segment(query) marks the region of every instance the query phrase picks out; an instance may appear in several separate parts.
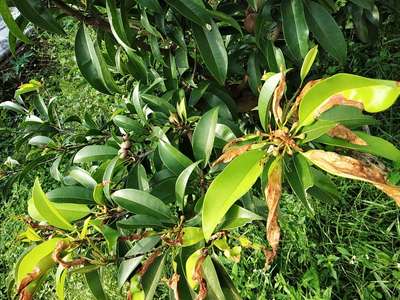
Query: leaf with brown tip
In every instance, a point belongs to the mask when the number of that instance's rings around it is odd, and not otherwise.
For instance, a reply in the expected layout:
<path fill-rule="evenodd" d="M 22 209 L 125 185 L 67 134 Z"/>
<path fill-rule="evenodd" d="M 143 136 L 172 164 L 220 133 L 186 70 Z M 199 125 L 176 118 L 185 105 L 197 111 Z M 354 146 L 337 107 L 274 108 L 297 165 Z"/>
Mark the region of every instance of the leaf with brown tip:
<path fill-rule="evenodd" d="M 320 168 L 332 174 L 343 177 L 362 181 L 370 183 L 385 193 L 396 201 L 397 205 L 400 205 L 400 187 L 389 184 L 386 178 L 386 172 L 381 168 L 374 164 L 364 162 L 348 156 L 340 155 L 334 152 L 330 152 L 321 150 L 311 150 L 302 154 Z"/>
<path fill-rule="evenodd" d="M 211 166 L 213 167 L 221 163 L 228 163 L 238 156 L 251 149 L 252 145 L 253 144 L 247 144 L 240 146 L 236 147 L 228 148 L 218 159 L 213 162 Z"/>
<path fill-rule="evenodd" d="M 274 92 L 272 103 L 272 109 L 273 113 L 276 123 L 282 123 L 282 113 L 283 115 L 282 108 L 280 102 L 284 94 L 286 86 L 285 73 L 284 71 L 281 71 L 281 78 L 279 83 L 277 87 Z"/>
<path fill-rule="evenodd" d="M 265 251 L 266 260 L 266 264 L 270 264 L 275 258 L 277 254 L 279 244 L 280 236 L 280 228 L 278 222 L 278 215 L 279 203 L 282 191 L 282 158 L 279 157 L 272 163 L 269 169 L 268 174 L 268 181 L 267 185 L 265 189 L 265 196 L 267 204 L 268 210 L 268 215 L 266 229 L 267 240 L 271 246 L 272 250 Z"/>

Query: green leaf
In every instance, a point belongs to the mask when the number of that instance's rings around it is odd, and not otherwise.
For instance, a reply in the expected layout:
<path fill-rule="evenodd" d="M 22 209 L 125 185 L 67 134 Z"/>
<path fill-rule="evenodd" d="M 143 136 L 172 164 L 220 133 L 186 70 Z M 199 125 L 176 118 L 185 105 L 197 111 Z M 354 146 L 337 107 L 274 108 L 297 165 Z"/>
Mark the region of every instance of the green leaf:
<path fill-rule="evenodd" d="M 312 196 L 318 198 L 316 199 L 321 199 L 320 195 L 321 196 L 325 198 L 334 199 L 339 199 L 340 197 L 339 191 L 338 191 L 336 186 L 332 181 L 329 176 L 325 174 L 319 170 L 315 168 L 311 167 L 311 171 L 313 179 L 314 184 L 315 185 L 308 190 L 308 191 Z"/>
<path fill-rule="evenodd" d="M 305 17 L 303 4 L 302 0 L 283 0 L 281 6 L 282 23 L 285 40 L 287 44 L 289 49 L 296 59 L 297 61 L 301 61 L 306 55 L 308 51 L 308 38 L 309 32 Z"/>
<path fill-rule="evenodd" d="M 165 166 L 173 173 L 178 176 L 179 174 L 183 172 L 185 168 L 192 164 L 192 161 L 178 150 L 170 144 L 160 140 L 158 147 L 160 157 Z"/>
<path fill-rule="evenodd" d="M 51 202 L 61 203 L 65 203 L 88 204 L 94 204 L 91 190 L 83 187 L 77 186 L 62 186 L 64 187 L 57 188 L 51 191 L 46 194 Z"/>
<path fill-rule="evenodd" d="M 85 187 L 90 189 L 94 189 L 97 184 L 97 183 L 89 173 L 85 170 L 81 168 L 77 167 L 73 167 L 70 171 L 69 176 L 70 177 Z"/>
<path fill-rule="evenodd" d="M 146 171 L 142 164 L 139 163 L 134 167 L 131 170 L 128 175 L 127 180 L 126 187 L 140 190 L 144 191 L 148 191 L 149 189 L 149 185 L 147 176 Z"/>
<path fill-rule="evenodd" d="M 321 5 L 313 1 L 306 1 L 306 17 L 307 23 L 310 29 L 314 36 L 324 49 L 340 62 L 343 64 L 345 63 L 347 55 L 347 45 L 342 32 L 337 24 L 333 18 L 325 8 Z"/>
<path fill-rule="evenodd" d="M 24 254 L 18 263 L 16 267 L 16 276 L 15 276 L 17 287 L 25 277 L 30 273 L 34 271 L 35 267 L 39 266 L 41 263 L 47 265 L 47 267 L 55 264 L 55 263 L 51 256 L 58 242 L 63 239 L 57 238 L 53 238 L 48 240 L 47 240 L 36 246 Z M 41 267 L 46 267 L 44 265 Z"/>
<path fill-rule="evenodd" d="M 261 216 L 256 214 L 251 211 L 237 205 L 233 205 L 228 211 L 225 216 L 220 226 L 221 230 L 229 230 L 240 227 L 248 223 L 258 220 L 265 220 L 265 218 Z"/>
<path fill-rule="evenodd" d="M 28 144 L 34 146 L 46 146 L 50 143 L 54 143 L 54 141 L 50 138 L 46 136 L 35 136 L 30 139 L 29 138 Z"/>
<path fill-rule="evenodd" d="M 310 175 L 309 166 L 307 170 L 307 165 L 301 164 L 299 160 L 295 161 L 295 159 L 285 160 L 286 164 L 285 171 L 285 176 L 294 193 L 297 197 L 303 204 L 306 209 L 314 216 L 314 211 L 312 207 L 307 198 L 306 192 L 305 192 L 308 187 L 309 183 L 310 177 L 306 178 Z"/>
<path fill-rule="evenodd" d="M 79 163 L 97 161 L 101 161 L 114 158 L 118 154 L 118 150 L 116 148 L 108 146 L 102 145 L 89 145 L 79 150 L 76 154 L 74 158 L 74 163 Z"/>
<path fill-rule="evenodd" d="M 16 37 L 25 43 L 30 43 L 29 39 L 28 38 L 23 32 L 14 19 L 10 11 L 6 0 L 1 0 L 0 3 L 0 14 L 2 17 L 4 22 L 7 26 L 10 32 Z"/>
<path fill-rule="evenodd" d="M 203 207 L 202 218 L 203 230 L 205 239 L 208 241 L 217 225 L 222 219 L 234 202 L 245 194 L 253 185 L 261 173 L 263 168 L 263 164 L 262 161 L 265 155 L 263 151 L 256 150 L 246 152 L 235 159 L 217 176 L 211 184 L 205 196 Z"/>
<path fill-rule="evenodd" d="M 218 107 L 217 107 L 207 112 L 202 116 L 197 124 L 193 134 L 192 142 L 193 152 L 196 159 L 202 161 L 202 166 L 205 167 L 207 166 L 211 153 L 213 148 L 216 128 L 217 120 L 218 122 Z"/>
<path fill-rule="evenodd" d="M 143 125 L 147 123 L 146 117 L 144 113 L 140 97 L 139 92 L 139 83 L 135 84 L 135 85 L 131 95 L 131 100 L 134 107 Z"/>
<path fill-rule="evenodd" d="M 133 257 L 128 259 L 124 259 L 119 266 L 118 271 L 118 287 L 121 288 L 126 281 L 127 281 L 129 277 L 143 259 L 144 255 L 152 250 L 161 239 L 157 236 L 149 236 L 151 237 L 146 237 L 136 242 L 134 246 L 125 254 L 125 257 Z"/>
<path fill-rule="evenodd" d="M 187 259 L 185 264 L 186 278 L 187 281 L 190 288 L 195 289 L 195 288 L 198 284 L 196 283 L 198 282 L 193 279 L 193 276 L 195 272 L 195 268 L 198 260 L 201 256 L 201 249 L 199 249 L 191 254 Z"/>
<path fill-rule="evenodd" d="M 191 175 L 196 168 L 200 162 L 201 161 L 198 161 L 188 166 L 178 177 L 176 181 L 175 187 L 175 191 L 176 201 L 181 211 L 183 211 L 184 205 L 185 192 L 187 184 Z"/>
<path fill-rule="evenodd" d="M 122 161 L 118 158 L 120 157 L 114 157 L 108 164 L 103 176 L 103 190 L 105 195 L 108 200 L 111 200 L 110 192 L 110 188 L 112 180 L 112 177 L 118 164 L 120 164 Z"/>
<path fill-rule="evenodd" d="M 105 62 L 98 45 L 91 40 L 89 29 L 85 25 L 81 25 L 77 33 L 75 41 L 75 53 L 78 66 L 82 74 L 85 78 L 94 88 L 103 93 L 110 94 L 120 92 Z"/>
<path fill-rule="evenodd" d="M 97 300 L 107 300 L 108 298 L 105 292 L 102 284 L 102 280 L 98 269 L 93 271 L 84 273 L 86 281 L 87 284 L 91 292 Z"/>
<path fill-rule="evenodd" d="M 135 215 L 125 220 L 122 220 L 117 222 L 118 227 L 124 229 L 129 230 L 133 230 L 141 228 L 163 228 L 165 227 L 159 218 L 152 217 L 147 215 Z"/>
<path fill-rule="evenodd" d="M 202 229 L 199 227 L 184 227 L 183 230 L 183 236 L 182 247 L 185 247 L 194 245 L 201 241 L 203 241 L 204 238 Z"/>
<path fill-rule="evenodd" d="M 218 277 L 217 273 L 211 258 L 212 257 L 208 256 L 207 257 L 204 261 L 202 267 L 203 272 L 203 276 L 207 283 L 207 296 L 211 298 L 212 299 L 225 300 L 225 296 L 222 290 Z"/>
<path fill-rule="evenodd" d="M 272 96 L 280 80 L 281 76 L 279 73 L 272 76 L 266 80 L 260 92 L 258 100 L 258 111 L 261 124 L 264 130 L 266 131 L 269 123 L 270 118 L 269 113 L 269 109 L 271 101 Z"/>
<path fill-rule="evenodd" d="M 50 32 L 63 35 L 65 33 L 61 26 L 52 15 L 49 9 L 43 5 L 41 1 L 29 0 L 19 0 L 17 1 L 13 1 L 15 5 L 24 17 L 34 24 L 41 28 Z"/>
<path fill-rule="evenodd" d="M 240 300 L 242 299 L 239 292 L 236 288 L 229 275 L 222 264 L 220 262 L 217 256 L 213 255 L 212 258 L 213 264 L 217 273 L 219 282 L 226 299 L 229 300 Z"/>
<path fill-rule="evenodd" d="M 305 81 L 304 80 L 310 71 L 313 64 L 318 53 L 318 46 L 316 46 L 311 49 L 308 52 L 304 59 L 301 69 L 300 73 L 301 81 Z"/>
<path fill-rule="evenodd" d="M 122 115 L 118 115 L 113 118 L 113 120 L 114 124 L 119 127 L 122 128 L 128 132 L 133 132 L 136 134 L 140 135 L 144 133 L 144 129 L 140 122 L 131 118 Z"/>
<path fill-rule="evenodd" d="M 54 226 L 71 232 L 74 228 L 60 213 L 49 200 L 41 188 L 38 178 L 36 178 L 33 189 L 32 194 L 33 203 L 38 212 L 49 224 Z"/>
<path fill-rule="evenodd" d="M 165 0 L 169 6 L 173 7 L 176 10 L 182 15 L 189 20 L 195 23 L 202 28 L 204 26 L 209 27 L 212 22 L 211 16 L 209 12 L 200 1 L 196 1 L 174 0 Z"/>
<path fill-rule="evenodd" d="M 8 110 L 15 111 L 13 112 L 25 114 L 28 112 L 25 108 L 18 104 L 11 101 L 5 101 L 1 103 L 0 104 L 0 108 L 2 108 Z"/>
<path fill-rule="evenodd" d="M 65 298 L 64 294 L 64 289 L 66 277 L 68 273 L 68 270 L 66 269 L 61 265 L 59 265 L 57 269 L 55 279 L 56 283 L 55 285 L 56 293 L 58 300 L 64 300 Z"/>
<path fill-rule="evenodd" d="M 260 63 L 258 57 L 257 55 L 256 57 L 256 52 L 254 52 L 250 54 L 247 65 L 247 73 L 249 78 L 248 79 L 249 85 L 254 95 L 258 95 L 259 93 L 259 89 L 261 85 L 261 80 Z"/>
<path fill-rule="evenodd" d="M 371 79 L 355 75 L 340 73 L 323 80 L 315 84 L 304 96 L 300 103 L 299 112 L 299 127 L 311 124 L 317 116 L 318 109 L 328 102 L 335 95 L 344 97 L 345 99 L 359 102 L 363 104 L 365 111 L 373 113 L 379 112 L 385 110 L 394 104 L 400 93 L 400 87 L 396 81 L 381 80 L 375 79 Z"/>
<path fill-rule="evenodd" d="M 139 214 L 143 214 L 163 219 L 171 220 L 173 217 L 168 206 L 166 205 L 159 199 L 146 192 L 138 190 L 132 189 L 123 189 L 117 191 L 113 193 L 111 197 L 118 205 L 127 210 L 134 213 Z"/>
<path fill-rule="evenodd" d="M 223 13 L 222 11 L 214 10 L 209 10 L 210 14 L 214 17 L 218 19 L 223 23 L 225 23 L 231 26 L 237 30 L 242 36 L 243 34 L 242 30 L 238 22 L 232 17 L 227 14 Z"/>
<path fill-rule="evenodd" d="M 393 144 L 379 137 L 372 136 L 364 132 L 358 131 L 353 131 L 357 136 L 367 143 L 367 145 L 362 145 L 354 144 L 342 139 L 336 138 L 331 137 L 327 135 L 322 136 L 314 141 L 316 142 L 323 143 L 323 144 L 351 149 L 372 154 L 381 157 L 394 161 L 400 161 L 400 150 L 396 148 Z"/>
<path fill-rule="evenodd" d="M 199 83 L 197 87 L 192 90 L 189 100 L 189 106 L 195 106 L 202 97 L 208 88 L 210 84 L 209 82 L 203 81 Z"/>
<path fill-rule="evenodd" d="M 224 85 L 226 79 L 228 66 L 228 61 L 227 52 L 221 35 L 217 26 L 214 21 L 211 20 L 211 28 L 210 30 L 199 25 L 193 23 L 192 25 L 193 35 L 201 55 L 208 70 L 211 74 L 217 81 L 220 85 Z"/>
<path fill-rule="evenodd" d="M 145 300 L 152 300 L 154 297 L 156 290 L 157 287 L 161 280 L 162 275 L 164 270 L 166 256 L 165 254 L 156 258 L 156 259 L 144 275 L 143 274 L 142 281 L 143 289 L 145 293 Z"/>
<path fill-rule="evenodd" d="M 96 204 L 100 205 L 104 205 L 106 204 L 106 200 L 104 192 L 104 188 L 103 183 L 99 183 L 94 187 L 92 195 L 93 199 L 94 200 Z"/>
<path fill-rule="evenodd" d="M 125 14 L 128 13 L 125 11 L 127 8 L 124 1 L 121 1 L 121 8 L 117 8 L 115 0 L 106 0 L 106 7 L 108 19 L 110 24 L 111 30 L 115 38 L 118 42 L 120 44 L 125 48 L 131 49 L 130 36 L 130 30 L 127 17 Z"/>

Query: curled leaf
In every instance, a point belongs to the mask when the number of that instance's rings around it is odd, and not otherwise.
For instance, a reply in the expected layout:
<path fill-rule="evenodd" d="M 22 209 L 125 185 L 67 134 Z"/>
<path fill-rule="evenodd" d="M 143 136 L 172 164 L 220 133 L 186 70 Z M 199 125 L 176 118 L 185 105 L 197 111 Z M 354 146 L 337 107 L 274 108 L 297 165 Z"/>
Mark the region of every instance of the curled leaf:
<path fill-rule="evenodd" d="M 325 101 L 316 109 L 314 113 L 314 117 L 317 118 L 324 112 L 334 107 L 334 106 L 343 105 L 351 106 L 359 109 L 362 110 L 364 109 L 364 106 L 362 102 L 346 99 L 343 95 L 339 94 L 331 97 Z"/>
<path fill-rule="evenodd" d="M 385 193 L 396 201 L 397 205 L 400 205 L 400 187 L 394 186 L 388 183 L 386 177 L 386 172 L 380 167 L 370 162 L 365 162 L 348 156 L 340 155 L 334 152 L 330 152 L 321 150 L 311 150 L 303 154 L 309 159 L 309 160 L 322 169 L 332 174 L 343 177 L 362 181 L 370 183 Z"/>
<path fill-rule="evenodd" d="M 215 166 L 221 163 L 228 163 L 238 156 L 251 149 L 252 144 L 247 144 L 242 146 L 234 147 L 230 148 L 225 152 L 216 160 L 212 163 L 212 166 Z"/>
<path fill-rule="evenodd" d="M 272 109 L 275 120 L 278 123 L 282 123 L 282 114 L 283 114 L 280 102 L 284 94 L 284 92 L 286 87 L 285 72 L 281 70 L 281 78 L 279 83 L 277 87 L 274 92 L 273 100 L 272 101 Z"/>
<path fill-rule="evenodd" d="M 347 141 L 353 144 L 365 146 L 369 144 L 365 141 L 359 137 L 352 131 L 348 128 L 344 126 L 339 124 L 340 125 L 337 125 L 333 128 L 329 130 L 327 134 L 332 137 L 342 139 Z"/>
<path fill-rule="evenodd" d="M 268 174 L 268 183 L 265 189 L 265 196 L 267 203 L 268 210 L 268 214 L 266 230 L 267 239 L 271 246 L 272 250 L 265 251 L 266 260 L 266 264 L 269 265 L 275 258 L 277 254 L 279 244 L 280 234 L 280 228 L 278 222 L 278 217 L 279 201 L 281 196 L 282 188 L 282 162 L 281 158 L 277 158 L 270 167 Z"/>

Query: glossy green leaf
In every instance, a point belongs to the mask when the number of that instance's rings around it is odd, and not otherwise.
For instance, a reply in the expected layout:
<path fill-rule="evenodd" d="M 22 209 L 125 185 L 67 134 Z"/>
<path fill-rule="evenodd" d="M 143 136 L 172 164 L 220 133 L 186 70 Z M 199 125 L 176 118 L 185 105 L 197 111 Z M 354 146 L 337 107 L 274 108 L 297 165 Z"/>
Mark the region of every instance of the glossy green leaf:
<path fill-rule="evenodd" d="M 202 265 L 203 275 L 207 283 L 207 295 L 212 299 L 224 300 L 226 299 L 219 281 L 217 273 L 212 260 L 210 256 L 207 256 Z"/>
<path fill-rule="evenodd" d="M 225 269 L 224 267 L 219 260 L 217 256 L 213 255 L 212 258 L 213 264 L 217 273 L 219 282 L 225 297 L 228 300 L 240 300 L 242 299 L 239 292 L 232 281 L 228 273 Z"/>
<path fill-rule="evenodd" d="M 117 155 L 118 155 L 118 150 L 115 148 L 109 146 L 101 145 L 89 145 L 91 146 L 86 146 L 78 151 L 75 156 L 74 159 L 74 163 L 79 163 L 95 161 L 100 161 L 104 160 L 111 159 Z"/>
<path fill-rule="evenodd" d="M 196 159 L 202 161 L 202 166 L 206 167 L 208 163 L 214 144 L 216 126 L 218 119 L 218 107 L 217 107 L 207 112 L 202 116 L 197 124 L 193 134 L 192 141 L 193 152 Z"/>
<path fill-rule="evenodd" d="M 201 249 L 199 249 L 191 254 L 187 259 L 185 264 L 186 278 L 187 281 L 190 288 L 195 289 L 198 284 L 193 278 L 193 276 L 195 272 L 195 268 L 198 260 L 201 256 Z"/>
<path fill-rule="evenodd" d="M 205 196 L 202 213 L 203 232 L 206 240 L 210 238 L 214 230 L 232 205 L 251 188 L 261 173 L 263 168 L 263 164 L 262 161 L 265 155 L 263 151 L 256 150 L 246 152 L 235 159 L 217 176 L 211 184 Z"/>
<path fill-rule="evenodd" d="M 37 26 L 43 29 L 53 33 L 64 35 L 64 31 L 61 26 L 52 15 L 50 10 L 46 7 L 45 7 L 41 1 L 29 0 L 19 0 L 17 1 L 13 1 L 15 5 L 24 17 Z"/>
<path fill-rule="evenodd" d="M 251 222 L 258 220 L 263 221 L 261 220 L 265 220 L 265 218 L 261 216 L 256 214 L 251 211 L 237 205 L 233 205 L 228 211 L 224 217 L 222 222 L 220 226 L 221 230 L 229 230 L 240 227 Z"/>
<path fill-rule="evenodd" d="M 308 44 L 308 40 L 309 30 L 306 21 L 305 17 L 303 4 L 302 0 L 283 0 L 281 4 L 281 10 L 283 30 L 285 39 L 289 49 L 297 61 L 301 61 L 306 55 L 309 49 Z"/>
<path fill-rule="evenodd" d="M 220 85 L 224 85 L 226 79 L 228 66 L 228 61 L 227 52 L 225 47 L 224 42 L 217 26 L 214 21 L 211 21 L 211 30 L 196 24 L 192 23 L 193 36 L 195 40 L 201 56 L 208 70 L 211 74 L 217 81 Z"/>
<path fill-rule="evenodd" d="M 295 163 L 294 158 L 286 161 L 286 167 L 284 168 L 285 172 L 285 177 L 288 182 L 294 193 L 303 204 L 306 209 L 313 215 L 314 211 L 307 197 L 306 192 L 308 182 L 306 181 L 311 179 L 306 176 L 310 176 L 309 169 L 305 168 L 301 168 L 305 165 L 300 165 L 298 161 Z M 307 182 L 303 182 L 303 178 L 305 181 Z"/>
<path fill-rule="evenodd" d="M 102 278 L 101 278 L 99 270 L 95 270 L 93 271 L 84 273 L 86 281 L 87 284 L 91 292 L 96 299 L 97 300 L 107 300 L 108 298 L 104 290 L 102 282 Z"/>
<path fill-rule="evenodd" d="M 347 45 L 342 32 L 337 24 L 333 18 L 325 8 L 320 4 L 313 1 L 306 1 L 305 5 L 306 9 L 306 19 L 310 30 L 314 36 L 324 49 L 340 62 L 343 64 L 345 63 L 347 55 Z"/>
<path fill-rule="evenodd" d="M 227 14 L 221 11 L 217 10 L 209 10 L 210 14 L 215 18 L 219 19 L 222 23 L 223 24 L 227 24 L 234 28 L 242 35 L 243 35 L 243 33 L 241 28 L 239 24 L 234 18 Z"/>
<path fill-rule="evenodd" d="M 146 171 L 142 164 L 137 164 L 136 166 L 132 168 L 128 175 L 127 180 L 126 187 L 140 190 L 144 191 L 148 191 L 149 189 L 149 185 L 147 176 Z"/>
<path fill-rule="evenodd" d="M 36 178 L 33 189 L 32 194 L 33 203 L 35 207 L 39 213 L 49 224 L 62 229 L 70 231 L 74 229 L 74 228 L 60 213 L 49 200 L 41 188 L 40 184 L 38 179 Z"/>
<path fill-rule="evenodd" d="M 103 183 L 99 183 L 94 187 L 92 195 L 93 199 L 94 200 L 96 204 L 100 205 L 104 205 L 106 204 L 106 200 L 104 192 L 104 187 Z"/>
<path fill-rule="evenodd" d="M 7 26 L 10 32 L 16 37 L 25 43 L 29 43 L 30 42 L 28 38 L 23 32 L 23 30 L 22 30 L 14 19 L 7 4 L 7 0 L 1 0 L 0 3 L 0 14 L 2 17 L 4 22 Z"/>
<path fill-rule="evenodd" d="M 269 113 L 269 108 L 271 104 L 271 99 L 274 92 L 280 80 L 281 76 L 279 73 L 272 76 L 265 81 L 259 95 L 258 102 L 258 111 L 261 124 L 264 130 L 267 130 L 270 118 Z"/>
<path fill-rule="evenodd" d="M 179 174 L 183 172 L 185 168 L 192 164 L 192 161 L 178 150 L 170 144 L 160 140 L 159 144 L 158 145 L 158 149 L 160 157 L 165 166 L 173 173 L 178 176 Z"/>
<path fill-rule="evenodd" d="M 85 25 L 81 25 L 77 33 L 75 40 L 75 53 L 78 66 L 82 74 L 85 78 L 94 88 L 103 93 L 109 94 L 119 92 L 119 90 L 105 62 L 98 45 L 91 40 L 89 29 Z"/>
<path fill-rule="evenodd" d="M 165 227 L 159 218 L 148 216 L 150 215 L 135 215 L 125 220 L 122 220 L 117 222 L 118 227 L 124 229 L 129 230 L 133 230 L 141 228 L 163 228 Z"/>
<path fill-rule="evenodd" d="M 210 25 L 212 21 L 211 16 L 209 12 L 200 1 L 196 1 L 174 0 L 166 0 L 167 4 L 172 7 L 176 10 L 182 15 L 189 20 L 195 23 L 200 27 Z"/>
<path fill-rule="evenodd" d="M 250 88 L 254 95 L 258 95 L 259 93 L 259 89 L 261 85 L 261 76 L 260 63 L 258 58 L 255 52 L 254 52 L 252 53 L 251 53 L 248 60 L 247 67 L 248 80 Z"/>
<path fill-rule="evenodd" d="M 192 90 L 189 101 L 188 100 L 189 106 L 195 106 L 202 97 L 208 88 L 210 84 L 211 83 L 205 82 L 207 81 L 203 81 L 199 83 L 197 87 Z"/>
<path fill-rule="evenodd" d="M 156 259 L 144 275 L 143 274 L 142 281 L 143 289 L 145 293 L 145 300 L 152 300 L 154 297 L 156 290 L 156 289 L 159 284 L 164 271 L 166 256 L 165 254 L 156 258 Z"/>
<path fill-rule="evenodd" d="M 301 68 L 300 75 L 301 81 L 305 81 L 304 80 L 310 71 L 313 64 L 318 53 L 318 46 L 316 46 L 311 49 L 310 49 L 305 57 Z"/>
<path fill-rule="evenodd" d="M 199 227 L 184 227 L 183 230 L 183 235 L 182 246 L 185 247 L 191 246 L 196 244 L 204 239 L 203 232 L 201 228 Z"/>
<path fill-rule="evenodd" d="M 130 131 L 135 133 L 138 134 L 142 134 L 144 131 L 144 129 L 140 122 L 131 118 L 122 115 L 118 115 L 113 118 L 113 120 L 114 124 L 119 127 L 124 129 L 125 131 L 130 132 Z"/>
<path fill-rule="evenodd" d="M 57 238 L 52 238 L 41 243 L 30 250 L 23 255 L 16 268 L 16 276 L 15 276 L 17 287 L 21 282 L 29 273 L 33 272 L 34 268 L 39 265 L 41 261 L 47 257 L 51 260 L 47 263 L 50 265 L 56 263 L 52 260 L 51 256 L 58 242 L 63 239 Z"/>
<path fill-rule="evenodd" d="M 379 112 L 385 110 L 394 104 L 400 93 L 400 87 L 396 81 L 381 80 L 375 79 L 371 79 L 355 75 L 340 73 L 323 80 L 315 84 L 304 96 L 300 103 L 299 112 L 299 126 L 303 126 L 311 124 L 316 117 L 317 111 L 320 107 L 327 103 L 332 96 L 342 96 L 346 99 L 362 103 L 365 111 L 373 113 Z"/>
<path fill-rule="evenodd" d="M 123 10 L 127 8 L 124 6 L 125 1 L 121 1 L 121 8 L 117 8 L 115 0 L 106 0 L 106 6 L 107 14 L 111 29 L 113 34 L 115 38 L 118 42 L 120 44 L 125 48 L 130 48 L 131 46 L 128 20 L 123 15 L 123 13 L 127 13 Z"/>
<path fill-rule="evenodd" d="M 196 168 L 200 162 L 201 161 L 198 161 L 188 166 L 178 177 L 176 181 L 175 188 L 175 195 L 177 204 L 181 211 L 183 211 L 185 194 L 186 187 L 189 181 L 189 179 L 193 172 Z"/>
<path fill-rule="evenodd" d="M 121 162 L 122 161 L 118 158 L 120 157 L 114 157 L 108 164 L 103 176 L 103 190 L 105 195 L 108 200 L 111 200 L 110 191 L 110 187 L 113 179 L 112 178 L 116 168 Z"/>
<path fill-rule="evenodd" d="M 94 188 L 97 184 L 96 182 L 90 174 L 85 170 L 81 168 L 77 167 L 73 167 L 70 171 L 69 176 L 71 178 L 85 187 L 90 189 L 94 189 Z"/>
<path fill-rule="evenodd" d="M 8 110 L 15 111 L 13 112 L 25 114 L 28 112 L 25 108 L 18 104 L 11 101 L 5 101 L 1 103 L 0 104 L 0 108 L 2 108 Z"/>
<path fill-rule="evenodd" d="M 162 219 L 173 219 L 169 207 L 165 204 L 159 199 L 146 192 L 138 190 L 132 189 L 122 189 L 124 190 L 119 190 L 113 193 L 111 197 L 118 205 L 127 210 L 134 213 L 139 214 L 143 214 L 155 217 Z"/>
<path fill-rule="evenodd" d="M 362 152 L 369 153 L 381 157 L 394 161 L 400 161 L 400 150 L 396 148 L 393 144 L 379 137 L 372 136 L 364 132 L 358 131 L 353 131 L 357 136 L 367 143 L 367 145 L 362 145 L 354 144 L 342 139 L 336 138 L 331 137 L 327 135 L 322 136 L 314 141 L 328 145 L 335 146 L 356 150 Z"/>
<path fill-rule="evenodd" d="M 59 265 L 56 272 L 55 279 L 55 285 L 56 293 L 58 300 L 64 300 L 65 298 L 65 291 L 64 293 L 65 287 L 65 283 L 66 277 L 68 273 L 68 270 L 66 269 L 61 265 Z"/>
<path fill-rule="evenodd" d="M 50 144 L 55 142 L 50 138 L 46 136 L 35 136 L 30 139 L 29 138 L 28 144 L 34 146 L 46 146 Z"/>

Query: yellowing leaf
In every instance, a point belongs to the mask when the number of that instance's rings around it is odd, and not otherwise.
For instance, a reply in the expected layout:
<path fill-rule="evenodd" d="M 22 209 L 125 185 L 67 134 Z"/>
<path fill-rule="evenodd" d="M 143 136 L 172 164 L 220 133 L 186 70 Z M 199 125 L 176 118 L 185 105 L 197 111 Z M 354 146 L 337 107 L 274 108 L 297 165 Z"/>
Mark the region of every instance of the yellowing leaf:
<path fill-rule="evenodd" d="M 202 229 L 198 227 L 187 227 L 183 228 L 183 239 L 182 246 L 184 247 L 193 245 L 203 240 L 204 238 Z"/>
<path fill-rule="evenodd" d="M 371 183 L 376 187 L 381 190 L 396 201 L 397 205 L 400 205 L 400 187 L 391 185 L 387 181 L 386 176 L 387 174 L 379 167 L 370 163 L 367 163 L 348 156 L 340 155 L 334 152 L 329 152 L 321 150 L 311 150 L 302 154 L 316 165 L 327 172 L 339 176 Z"/>
<path fill-rule="evenodd" d="M 74 228 L 60 213 L 48 199 L 41 187 L 38 179 L 36 178 L 33 189 L 32 194 L 33 204 L 37 211 L 47 222 L 49 224 L 58 228 L 70 231 L 72 231 Z"/>

